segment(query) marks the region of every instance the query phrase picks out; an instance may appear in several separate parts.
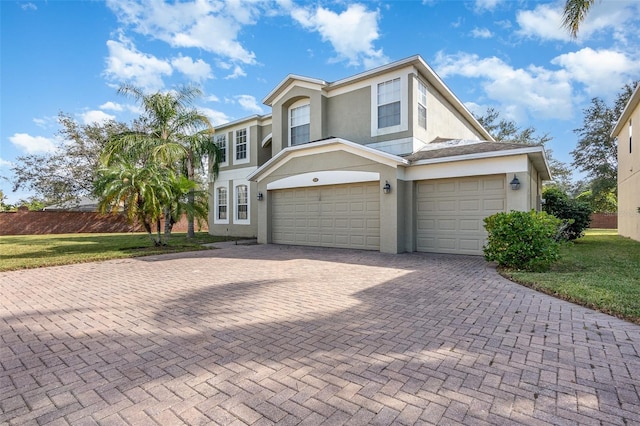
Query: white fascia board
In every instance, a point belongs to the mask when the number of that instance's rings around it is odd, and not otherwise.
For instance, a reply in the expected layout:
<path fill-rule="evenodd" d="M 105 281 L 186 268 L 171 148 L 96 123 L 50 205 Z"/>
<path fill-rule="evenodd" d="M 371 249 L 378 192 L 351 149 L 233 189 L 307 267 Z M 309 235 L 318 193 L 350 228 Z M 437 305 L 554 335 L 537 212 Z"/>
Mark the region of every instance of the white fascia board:
<path fill-rule="evenodd" d="M 476 176 L 519 173 L 528 170 L 528 160 L 526 155 L 520 155 L 518 156 L 474 159 L 456 162 L 426 164 L 409 167 L 405 171 L 403 179 L 409 181 Z"/>
<path fill-rule="evenodd" d="M 615 126 L 612 131 L 610 137 L 615 138 L 619 134 L 631 115 L 633 111 L 637 106 L 640 102 L 640 84 L 638 84 L 628 102 L 617 121 Z"/>
<path fill-rule="evenodd" d="M 272 133 L 270 133 L 266 136 L 265 136 L 261 142 L 261 147 L 265 147 L 268 141 L 272 139 Z"/>
<path fill-rule="evenodd" d="M 282 162 L 294 158 L 315 154 L 319 154 L 341 150 L 355 154 L 392 167 L 403 166 L 409 166 L 409 161 L 398 156 L 374 149 L 339 138 L 333 138 L 307 144 L 290 147 L 285 148 L 273 157 L 257 170 L 247 177 L 248 180 L 256 180 L 271 169 L 279 166 Z"/>

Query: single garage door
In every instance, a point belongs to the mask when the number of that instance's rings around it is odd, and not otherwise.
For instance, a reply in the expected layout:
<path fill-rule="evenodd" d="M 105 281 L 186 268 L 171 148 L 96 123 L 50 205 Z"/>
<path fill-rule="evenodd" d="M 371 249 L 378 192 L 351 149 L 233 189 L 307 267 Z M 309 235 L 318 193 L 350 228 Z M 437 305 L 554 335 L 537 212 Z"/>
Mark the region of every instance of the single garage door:
<path fill-rule="evenodd" d="M 506 203 L 505 174 L 479 177 L 418 181 L 416 190 L 417 206 L 417 251 L 429 252 L 467 254 L 480 255 L 487 236 L 484 226 L 483 219 L 497 212 L 505 211 Z"/>
<path fill-rule="evenodd" d="M 274 190 L 270 192 L 272 212 L 272 243 L 285 244 L 379 250 L 380 244 L 380 208 L 379 204 L 380 192 L 378 182 Z"/>

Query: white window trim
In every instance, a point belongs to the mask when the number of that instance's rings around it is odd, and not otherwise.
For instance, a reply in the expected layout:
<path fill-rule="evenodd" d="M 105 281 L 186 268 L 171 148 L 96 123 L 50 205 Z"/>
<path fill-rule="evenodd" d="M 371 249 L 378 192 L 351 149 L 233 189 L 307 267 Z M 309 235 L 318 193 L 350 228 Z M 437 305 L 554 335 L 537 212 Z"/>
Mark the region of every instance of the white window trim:
<path fill-rule="evenodd" d="M 291 143 L 291 113 L 293 109 L 301 107 L 309 104 L 309 127 L 311 123 L 310 98 L 306 98 L 295 102 L 288 108 L 287 127 L 287 132 L 288 146 L 293 146 Z"/>
<path fill-rule="evenodd" d="M 251 158 L 250 133 L 250 127 L 238 129 L 233 131 L 233 164 L 245 164 L 249 163 Z M 246 130 L 246 150 L 247 154 L 245 159 L 236 160 L 236 142 L 237 132 L 241 130 Z"/>
<path fill-rule="evenodd" d="M 226 131 L 224 134 L 220 135 L 221 134 L 217 135 L 214 134 L 214 140 L 217 144 L 217 137 L 220 136 L 224 136 L 225 138 L 225 153 L 226 153 L 225 157 L 225 161 L 219 163 L 219 167 L 224 167 L 229 165 L 230 150 L 229 149 L 229 141 L 228 134 Z"/>
<path fill-rule="evenodd" d="M 229 181 L 216 181 L 214 188 L 214 195 L 213 193 L 214 201 L 214 224 L 229 224 L 229 219 L 231 211 L 230 207 L 229 192 Z M 218 219 L 218 209 L 219 205 L 218 198 L 218 188 L 223 188 L 227 190 L 227 219 Z"/>
<path fill-rule="evenodd" d="M 396 133 L 408 130 L 408 81 L 406 71 L 401 70 L 397 72 L 386 74 L 382 77 L 373 81 L 370 87 L 371 93 L 371 136 L 373 137 Z M 400 77 L 400 124 L 395 126 L 386 127 L 381 129 L 378 128 L 378 85 L 387 81 L 393 80 Z"/>
<path fill-rule="evenodd" d="M 246 180 L 237 180 L 232 184 L 234 184 L 233 191 L 234 209 L 233 216 L 233 223 L 240 225 L 249 225 L 251 221 L 251 189 L 250 182 Z M 237 188 L 242 185 L 247 185 L 247 220 L 241 220 L 237 218 L 238 208 L 238 193 Z"/>

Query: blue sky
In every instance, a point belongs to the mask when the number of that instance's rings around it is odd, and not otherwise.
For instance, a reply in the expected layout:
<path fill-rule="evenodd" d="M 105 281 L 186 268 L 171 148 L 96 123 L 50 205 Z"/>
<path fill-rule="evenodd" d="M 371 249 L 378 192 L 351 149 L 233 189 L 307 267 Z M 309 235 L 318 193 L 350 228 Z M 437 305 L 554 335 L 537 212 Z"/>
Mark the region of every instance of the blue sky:
<path fill-rule="evenodd" d="M 560 24 L 563 1 L 492 0 L 458 1 L 451 0 L 347 2 L 343 1 L 215 1 L 205 0 L 168 2 L 150 0 L 66 1 L 0 1 L 0 176 L 11 179 L 10 166 L 20 154 L 51 152 L 63 142 L 57 135 L 57 113 L 66 112 L 82 123 L 113 118 L 127 122 L 137 115 L 137 106 L 115 92 L 120 83 L 131 82 L 152 92 L 192 83 L 200 85 L 205 94 L 198 106 L 217 124 L 269 110 L 260 101 L 290 73 L 332 81 L 419 53 L 472 112 L 483 113 L 490 105 L 523 127 L 532 126 L 554 138 L 548 145 L 558 159 L 569 163 L 577 139 L 572 130 L 582 125 L 582 111 L 596 95 L 611 102 L 623 84 L 640 78 L 640 1 L 604 0 L 595 3 L 576 40 L 571 40 Z M 11 203 L 30 195 L 22 192 L 13 193 L 7 179 L 0 179 L 0 186 Z"/>

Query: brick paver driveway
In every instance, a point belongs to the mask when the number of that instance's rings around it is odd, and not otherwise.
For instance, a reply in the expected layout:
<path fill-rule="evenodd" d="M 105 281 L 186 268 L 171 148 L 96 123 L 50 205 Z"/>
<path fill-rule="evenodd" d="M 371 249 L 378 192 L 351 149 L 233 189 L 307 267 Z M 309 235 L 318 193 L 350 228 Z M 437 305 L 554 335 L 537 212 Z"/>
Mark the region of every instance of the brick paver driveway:
<path fill-rule="evenodd" d="M 1 318 L 0 423 L 109 424 L 390 424 L 439 423 L 446 424 L 640 424 L 640 327 L 524 288 L 499 277 L 481 258 L 416 254 L 388 255 L 370 252 L 276 246 L 233 246 L 213 251 L 0 273 Z"/>

